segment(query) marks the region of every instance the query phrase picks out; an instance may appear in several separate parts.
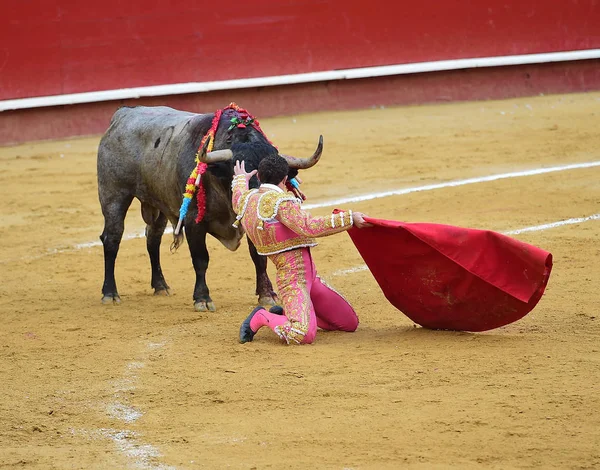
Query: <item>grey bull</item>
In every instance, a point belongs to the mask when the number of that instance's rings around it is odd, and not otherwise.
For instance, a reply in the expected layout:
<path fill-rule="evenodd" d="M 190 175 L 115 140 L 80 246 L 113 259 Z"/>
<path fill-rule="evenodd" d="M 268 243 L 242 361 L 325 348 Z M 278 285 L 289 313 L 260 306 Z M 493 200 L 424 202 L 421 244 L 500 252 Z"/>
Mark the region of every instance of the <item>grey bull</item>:
<path fill-rule="evenodd" d="M 112 117 L 109 127 L 99 143 L 97 166 L 99 198 L 104 218 L 104 229 L 100 237 L 103 244 L 105 272 L 102 290 L 102 303 L 120 303 L 115 278 L 115 263 L 123 233 L 125 216 L 134 197 L 141 201 L 141 213 L 146 226 L 146 241 L 151 267 L 151 285 L 156 295 L 169 294 L 169 287 L 163 275 L 160 260 L 160 245 L 167 222 L 176 225 L 187 179 L 196 164 L 195 157 L 202 139 L 211 126 L 215 114 L 196 114 L 165 107 L 139 107 L 120 107 Z M 204 219 L 196 224 L 197 207 L 195 195 L 183 224 L 184 231 L 196 276 L 193 298 L 196 311 L 216 310 L 205 279 L 210 256 L 206 246 L 206 235 L 210 234 L 232 251 L 240 247 L 244 229 L 232 227 L 235 217 L 231 202 L 231 187 L 234 161 L 243 159 L 247 172 L 257 169 L 260 161 L 266 155 L 279 152 L 255 125 L 239 125 L 239 115 L 233 108 L 223 111 L 215 136 L 213 152 L 200 151 L 200 158 L 209 165 L 201 180 L 207 197 Z M 258 254 L 253 244 L 248 240 L 250 255 L 256 270 L 256 293 L 260 305 L 274 305 L 277 299 L 266 270 L 266 258 Z M 310 168 L 319 160 L 323 148 L 321 135 L 316 151 L 310 158 L 303 159 L 281 154 L 290 163 L 290 177 L 295 176 L 298 169 Z M 249 187 L 258 187 L 259 183 L 254 176 Z M 173 241 L 177 247 L 182 239 L 182 234 Z"/>

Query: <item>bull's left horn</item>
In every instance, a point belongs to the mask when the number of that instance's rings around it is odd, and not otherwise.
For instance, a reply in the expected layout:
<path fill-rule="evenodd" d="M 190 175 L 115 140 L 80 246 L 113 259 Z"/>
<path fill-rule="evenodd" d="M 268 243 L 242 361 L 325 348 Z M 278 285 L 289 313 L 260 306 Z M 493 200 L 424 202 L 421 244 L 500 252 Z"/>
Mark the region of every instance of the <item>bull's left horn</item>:
<path fill-rule="evenodd" d="M 212 163 L 222 161 L 226 161 L 231 160 L 233 156 L 233 152 L 229 149 L 222 150 L 218 150 L 205 153 L 204 152 L 199 156 L 199 160 L 204 163 Z"/>
<path fill-rule="evenodd" d="M 296 157 L 283 154 L 280 153 L 280 156 L 286 159 L 290 168 L 299 169 L 306 169 L 311 167 L 315 165 L 319 160 L 321 156 L 323 148 L 323 137 L 321 134 L 318 144 L 317 148 L 312 156 L 306 159 Z"/>

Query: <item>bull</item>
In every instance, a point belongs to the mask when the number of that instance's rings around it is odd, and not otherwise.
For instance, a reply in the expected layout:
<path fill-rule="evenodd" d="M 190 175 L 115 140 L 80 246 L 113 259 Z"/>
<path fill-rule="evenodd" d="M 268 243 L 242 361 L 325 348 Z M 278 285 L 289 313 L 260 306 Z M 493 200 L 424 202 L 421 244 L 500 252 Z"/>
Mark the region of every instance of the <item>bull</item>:
<path fill-rule="evenodd" d="M 244 234 L 242 228 L 233 227 L 236 216 L 231 204 L 231 186 L 234 162 L 243 159 L 247 171 L 257 169 L 260 160 L 270 153 L 279 153 L 262 132 L 258 124 L 240 125 L 239 113 L 234 109 L 224 109 L 219 120 L 212 151 L 198 150 L 200 143 L 211 127 L 215 114 L 197 114 L 164 107 L 136 107 L 120 107 L 112 117 L 109 127 L 99 143 L 97 162 L 98 190 L 100 203 L 104 219 L 104 228 L 100 237 L 104 251 L 104 279 L 102 290 L 102 303 L 120 303 L 115 277 L 115 263 L 123 233 L 125 216 L 134 197 L 141 201 L 141 214 L 145 224 L 146 244 L 151 266 L 151 285 L 155 295 L 168 295 L 170 289 L 161 270 L 160 247 L 163 234 L 168 223 L 176 226 L 187 180 L 196 164 L 196 155 L 209 166 L 201 179 L 205 194 L 205 211 L 203 219 L 199 223 L 195 221 L 198 209 L 193 202 L 183 221 L 184 231 L 196 277 L 193 295 L 195 311 L 215 311 L 216 307 L 210 295 L 205 276 L 209 263 L 209 255 L 206 245 L 206 235 L 210 234 L 230 250 L 236 251 Z M 256 272 L 256 294 L 260 305 L 275 305 L 277 298 L 266 270 L 266 257 L 259 255 L 249 239 L 249 250 Z M 290 179 L 300 170 L 311 167 L 319 160 L 323 147 L 321 135 L 315 153 L 306 159 L 280 154 L 290 165 Z M 260 184 L 254 176 L 248 185 L 253 188 Z M 181 243 L 183 235 L 179 234 L 174 241 L 175 248 Z"/>

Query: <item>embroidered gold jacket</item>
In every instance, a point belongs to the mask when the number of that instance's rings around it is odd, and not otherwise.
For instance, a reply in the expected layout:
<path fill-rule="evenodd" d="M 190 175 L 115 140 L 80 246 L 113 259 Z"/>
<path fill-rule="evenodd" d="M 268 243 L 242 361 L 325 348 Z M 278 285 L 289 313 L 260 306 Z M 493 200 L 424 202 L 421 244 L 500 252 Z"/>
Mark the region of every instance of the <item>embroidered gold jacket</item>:
<path fill-rule="evenodd" d="M 262 184 L 259 189 L 248 190 L 247 181 L 243 175 L 237 175 L 232 182 L 232 198 L 233 208 L 237 215 L 234 226 L 238 226 L 240 222 L 250 239 L 256 247 L 258 253 L 262 255 L 270 255 L 303 247 L 311 247 L 317 244 L 315 238 L 329 235 L 348 230 L 353 224 L 352 211 L 339 212 L 325 217 L 314 217 L 301 208 L 301 201 L 288 192 L 284 191 L 277 186 L 269 184 Z"/>

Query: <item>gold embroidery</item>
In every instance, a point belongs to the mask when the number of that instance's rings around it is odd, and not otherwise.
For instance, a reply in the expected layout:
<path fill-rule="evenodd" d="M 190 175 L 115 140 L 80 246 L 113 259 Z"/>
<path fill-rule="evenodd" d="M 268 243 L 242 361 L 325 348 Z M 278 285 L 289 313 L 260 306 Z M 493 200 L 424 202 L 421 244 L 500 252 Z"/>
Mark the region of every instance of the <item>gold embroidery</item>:
<path fill-rule="evenodd" d="M 275 332 L 290 345 L 291 342 L 301 344 L 309 330 L 311 305 L 310 296 L 306 283 L 306 266 L 301 250 L 292 251 L 270 257 L 277 269 L 277 284 L 279 292 L 288 320 L 285 324 L 276 327 Z"/>
<path fill-rule="evenodd" d="M 295 232 L 303 236 L 312 238 L 326 236 L 346 230 L 351 227 L 347 225 L 336 225 L 336 219 L 344 217 L 341 215 L 338 217 L 333 213 L 328 217 L 311 216 L 311 214 L 302 210 L 302 208 L 294 204 L 282 204 L 277 217 L 279 221 Z"/>
<path fill-rule="evenodd" d="M 257 204 L 257 215 L 259 220 L 257 222 L 257 229 L 262 231 L 264 228 L 264 222 L 266 221 L 273 220 L 276 216 L 280 203 L 284 201 L 295 201 L 296 198 L 285 193 L 273 190 L 268 190 L 265 192 L 261 192 Z"/>
<path fill-rule="evenodd" d="M 349 229 L 349 225 L 340 226 L 338 219 L 342 220 L 345 214 L 322 217 L 312 217 L 309 213 L 302 210 L 295 197 L 287 193 L 261 187 L 260 190 L 245 191 L 235 200 L 238 211 L 235 226 L 241 221 L 246 232 L 261 255 L 271 255 L 299 248 L 317 246 L 316 237 L 327 235 Z M 295 235 L 289 234 L 290 238 L 282 241 L 277 240 L 277 227 L 280 223 L 290 229 Z M 236 191 L 243 188 L 241 180 L 236 187 Z M 267 221 L 279 221 L 273 224 L 266 224 Z"/>
<path fill-rule="evenodd" d="M 261 195 L 258 204 L 258 215 L 261 220 L 265 221 L 273 219 L 276 217 L 279 204 L 284 201 L 295 201 L 296 198 L 288 194 L 275 191 L 267 191 Z"/>
<path fill-rule="evenodd" d="M 275 241 L 266 245 L 263 241 L 263 246 L 256 246 L 258 253 L 262 255 L 271 255 L 280 253 L 294 249 L 298 248 L 307 247 L 312 247 L 318 245 L 315 239 L 307 237 L 296 237 L 298 238 L 289 239 L 278 242 Z"/>
<path fill-rule="evenodd" d="M 244 216 L 246 212 L 249 200 L 250 200 L 250 196 L 259 191 L 256 189 L 252 189 L 243 194 L 239 199 L 238 204 L 242 208 L 238 211 L 235 222 L 231 225 L 236 228 L 238 227 L 241 220 Z"/>

